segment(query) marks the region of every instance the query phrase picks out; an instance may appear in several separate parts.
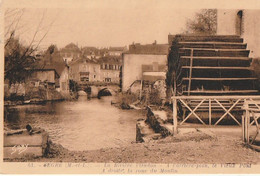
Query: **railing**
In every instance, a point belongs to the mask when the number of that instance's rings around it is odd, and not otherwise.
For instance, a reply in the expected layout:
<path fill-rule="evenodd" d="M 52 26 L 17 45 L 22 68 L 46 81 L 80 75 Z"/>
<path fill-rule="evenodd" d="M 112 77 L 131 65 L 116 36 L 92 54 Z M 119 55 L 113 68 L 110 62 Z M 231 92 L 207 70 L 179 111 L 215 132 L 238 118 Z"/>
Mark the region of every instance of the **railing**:
<path fill-rule="evenodd" d="M 243 108 L 244 102 L 249 101 L 255 102 L 256 101 L 260 101 L 260 96 L 230 96 L 226 95 L 228 96 L 174 96 L 172 97 L 173 103 L 173 118 L 174 134 L 177 134 L 178 127 L 188 120 L 192 115 L 197 119 L 204 125 L 214 126 L 218 125 L 228 114 L 240 127 L 242 125 L 241 124 L 237 118 L 233 114 L 234 112 L 238 112 L 239 110 L 241 113 L 245 110 Z M 217 112 L 224 112 L 224 114 L 220 117 L 218 119 L 213 125 L 212 122 L 212 114 Z M 197 112 L 208 112 L 208 124 L 206 124 Z M 178 102 L 183 111 L 183 117 L 182 119 L 179 123 L 177 119 L 178 112 L 177 114 L 178 108 Z M 186 112 L 189 112 L 187 116 Z M 259 105 L 254 105 L 257 107 Z"/>
<path fill-rule="evenodd" d="M 251 101 L 246 100 L 243 107 L 241 108 L 244 110 L 244 114 L 242 117 L 242 126 L 243 136 L 243 140 L 246 144 L 251 145 L 255 142 L 256 138 L 259 133 L 259 128 L 258 119 L 260 116 L 260 101 L 255 101 L 249 100 Z M 255 124 L 256 129 L 256 133 L 254 134 L 252 139 L 250 141 L 250 131 L 251 127 Z"/>

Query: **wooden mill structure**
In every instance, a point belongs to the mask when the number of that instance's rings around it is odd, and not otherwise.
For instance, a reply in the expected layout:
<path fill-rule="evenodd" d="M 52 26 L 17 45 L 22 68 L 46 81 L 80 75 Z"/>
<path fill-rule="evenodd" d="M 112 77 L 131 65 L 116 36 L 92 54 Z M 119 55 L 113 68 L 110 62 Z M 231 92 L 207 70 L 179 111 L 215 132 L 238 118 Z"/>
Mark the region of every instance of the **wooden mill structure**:
<path fill-rule="evenodd" d="M 259 95 L 258 80 L 250 66 L 252 60 L 249 56 L 250 51 L 247 50 L 247 46 L 239 36 L 229 35 L 204 36 L 194 35 L 177 35 L 173 36 L 169 35 L 170 50 L 168 60 L 167 84 L 173 87 L 172 91 L 174 107 L 174 117 L 177 117 L 177 113 L 182 114 L 181 124 L 190 119 L 195 119 L 199 122 L 205 125 L 216 125 L 221 123 L 225 120 L 234 122 L 241 126 L 241 116 L 243 112 L 241 108 L 243 105 L 245 100 L 260 99 Z"/>

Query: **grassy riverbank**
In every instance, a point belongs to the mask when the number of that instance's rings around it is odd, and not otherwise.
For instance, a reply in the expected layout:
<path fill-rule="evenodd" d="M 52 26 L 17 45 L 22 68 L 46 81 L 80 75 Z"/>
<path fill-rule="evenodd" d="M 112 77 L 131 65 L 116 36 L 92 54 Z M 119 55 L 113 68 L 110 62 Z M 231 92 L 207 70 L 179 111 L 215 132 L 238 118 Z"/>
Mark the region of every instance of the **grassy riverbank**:
<path fill-rule="evenodd" d="M 260 163 L 260 153 L 248 148 L 244 146 L 239 136 L 224 135 L 211 135 L 200 132 L 189 132 L 191 133 L 181 134 L 175 137 L 171 136 L 163 139 L 152 141 L 148 143 L 133 143 L 129 145 L 115 148 L 106 148 L 97 150 L 81 151 L 70 151 L 57 144 L 51 144 L 49 153 L 46 157 L 40 158 L 26 158 L 17 160 L 5 160 L 8 161 L 21 161 L 25 162 L 29 161 L 36 162 L 104 162 L 127 163 L 194 163 L 250 163 L 255 164 Z"/>

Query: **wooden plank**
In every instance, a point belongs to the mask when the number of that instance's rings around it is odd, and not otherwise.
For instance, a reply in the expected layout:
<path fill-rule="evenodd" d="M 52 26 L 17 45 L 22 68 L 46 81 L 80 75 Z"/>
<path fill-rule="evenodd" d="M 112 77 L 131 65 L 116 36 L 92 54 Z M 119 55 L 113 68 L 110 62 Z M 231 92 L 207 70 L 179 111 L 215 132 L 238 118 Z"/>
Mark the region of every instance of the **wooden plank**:
<path fill-rule="evenodd" d="M 203 77 L 205 78 L 190 78 L 193 80 L 198 80 L 213 81 L 225 81 L 225 80 L 229 81 L 244 80 L 257 80 L 258 78 L 249 77 L 243 78 L 207 78 Z M 187 78 L 183 78 L 183 80 L 189 80 L 189 78 L 185 77 Z"/>
<path fill-rule="evenodd" d="M 250 144 L 254 144 L 253 143 L 256 139 L 256 138 L 259 133 L 259 127 L 257 119 L 256 119 L 254 114 L 252 111 L 253 115 L 253 119 L 256 125 L 256 130 L 257 128 L 256 133 L 252 140 Z M 250 124 L 250 121 L 249 122 Z"/>
<path fill-rule="evenodd" d="M 190 50 L 194 49 L 192 50 L 206 51 L 244 51 L 248 52 L 251 50 L 241 49 L 220 49 L 206 48 L 180 48 L 180 50 Z"/>
<path fill-rule="evenodd" d="M 221 93 L 219 94 L 228 93 L 256 93 L 260 91 L 256 90 L 230 90 L 226 91 L 218 90 L 220 91 L 215 90 L 211 90 L 199 91 L 192 91 L 191 89 L 190 93 Z M 187 93 L 189 91 L 183 91 L 183 92 Z"/>
<path fill-rule="evenodd" d="M 190 68 L 189 72 L 190 70 L 189 74 L 189 78 L 188 91 L 188 95 L 190 95 L 191 83 L 192 73 L 193 59 L 193 48 L 191 51 L 190 63 L 190 67 L 189 70 Z"/>
<path fill-rule="evenodd" d="M 215 67 L 203 66 L 205 67 L 201 66 L 196 66 L 192 67 L 192 69 L 220 69 L 235 70 L 253 70 L 253 68 L 249 67 Z M 187 69 L 188 69 L 191 67 L 189 66 L 182 66 L 182 68 Z"/>
<path fill-rule="evenodd" d="M 224 57 L 218 56 L 216 57 L 212 56 L 214 57 L 204 56 L 194 56 L 193 59 L 202 60 L 252 60 L 252 58 L 246 57 Z M 188 59 L 191 57 L 189 56 L 182 56 L 179 58 L 184 59 Z"/>
<path fill-rule="evenodd" d="M 242 95 L 244 96 L 239 95 L 233 96 L 235 95 L 226 95 L 222 96 L 174 96 L 170 98 L 175 99 L 184 99 L 189 100 L 196 99 L 194 100 L 207 99 L 211 99 L 226 100 L 228 101 L 234 99 L 247 99 L 245 100 L 252 98 L 250 99 L 256 100 L 260 100 L 260 96 L 258 95 Z"/>
<path fill-rule="evenodd" d="M 246 110 L 245 123 L 245 140 L 248 145 L 249 143 L 249 121 L 250 123 L 249 116 L 249 112 L 250 111 Z"/>
<path fill-rule="evenodd" d="M 254 145 L 249 145 L 251 148 L 259 152 L 260 152 L 260 146 Z"/>
<path fill-rule="evenodd" d="M 209 125 L 211 125 L 211 117 L 212 119 L 211 114 L 212 116 L 211 112 L 212 114 L 211 110 L 212 106 L 211 108 L 211 99 L 209 99 Z"/>
<path fill-rule="evenodd" d="M 244 143 L 245 141 L 245 111 L 242 116 L 242 137 Z"/>
<path fill-rule="evenodd" d="M 214 99 L 214 101 L 216 101 L 226 112 L 224 114 L 214 125 L 215 127 L 228 113 L 231 117 L 232 118 L 233 118 L 237 124 L 241 126 L 241 125 L 237 120 L 230 112 L 236 105 L 240 100 L 239 98 L 228 110 L 223 106 L 222 105 L 218 100 Z"/>
<path fill-rule="evenodd" d="M 247 45 L 245 43 L 241 43 L 229 42 L 220 42 L 216 41 L 214 42 L 210 41 L 200 42 L 202 41 L 195 42 L 197 41 L 191 42 L 193 41 L 183 42 L 182 41 L 178 43 L 183 44 L 220 44 L 235 45 Z"/>
<path fill-rule="evenodd" d="M 260 111 L 260 106 L 257 104 L 260 104 L 260 101 L 256 101 L 251 98 L 250 99 L 249 101 L 247 100 L 248 105 L 250 106 L 250 104 L 251 104 L 255 105 Z"/>
<path fill-rule="evenodd" d="M 180 100 L 191 112 L 181 123 L 181 124 L 185 122 L 189 117 L 192 113 L 201 123 L 205 125 L 205 124 L 195 112 L 196 110 L 200 105 L 201 104 L 206 100 L 203 99 L 200 103 L 200 104 L 198 104 L 196 108 L 192 110 L 184 101 L 180 99 Z"/>

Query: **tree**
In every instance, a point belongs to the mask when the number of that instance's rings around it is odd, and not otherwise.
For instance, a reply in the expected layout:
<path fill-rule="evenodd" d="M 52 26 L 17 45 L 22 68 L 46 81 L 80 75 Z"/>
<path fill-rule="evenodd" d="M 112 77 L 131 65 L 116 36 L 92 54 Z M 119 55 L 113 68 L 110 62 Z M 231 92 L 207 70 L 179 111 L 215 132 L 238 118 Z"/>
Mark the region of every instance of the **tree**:
<path fill-rule="evenodd" d="M 186 24 L 186 31 L 185 33 L 204 34 L 212 35 L 216 34 L 217 30 L 217 9 L 204 9 L 199 12 L 195 14 L 195 18 L 193 19 L 189 19 Z"/>
<path fill-rule="evenodd" d="M 23 33 L 19 33 L 16 37 L 16 32 L 24 26 L 19 25 L 21 19 L 24 13 L 24 9 L 7 9 L 5 13 L 5 43 L 4 47 L 5 55 L 5 64 L 4 79 L 9 81 L 9 84 L 22 83 L 28 75 L 31 74 L 31 70 L 34 68 L 36 61 L 35 56 L 37 51 L 41 43 L 48 33 L 54 21 L 50 23 L 50 26 L 48 26 L 46 32 L 42 33 L 42 31 L 47 27 L 42 25 L 44 19 L 45 13 L 43 13 L 41 18 L 32 36 L 32 38 L 28 45 L 23 45 L 19 40 L 19 36 Z"/>
<path fill-rule="evenodd" d="M 11 37 L 13 38 L 8 39 L 8 43 L 5 47 L 5 65 L 4 78 L 5 80 L 9 80 L 9 84 L 11 84 L 20 83 L 24 81 L 26 77 L 30 74 L 30 71 L 34 63 L 36 62 L 35 57 L 34 57 L 28 53 L 31 53 L 32 48 L 28 48 L 24 46 L 20 43 L 18 39 Z"/>

